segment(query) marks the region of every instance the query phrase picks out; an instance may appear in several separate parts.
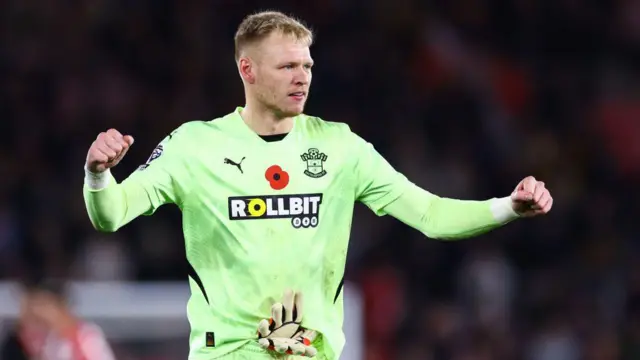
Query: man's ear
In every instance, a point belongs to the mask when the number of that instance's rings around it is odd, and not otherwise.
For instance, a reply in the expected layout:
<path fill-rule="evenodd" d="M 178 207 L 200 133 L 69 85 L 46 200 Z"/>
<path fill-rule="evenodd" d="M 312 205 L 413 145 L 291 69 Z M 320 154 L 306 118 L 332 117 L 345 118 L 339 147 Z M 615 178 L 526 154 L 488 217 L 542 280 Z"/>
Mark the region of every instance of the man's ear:
<path fill-rule="evenodd" d="M 238 68 L 240 75 L 244 82 L 251 84 L 255 83 L 255 70 L 254 61 L 248 57 L 241 57 L 238 61 Z"/>

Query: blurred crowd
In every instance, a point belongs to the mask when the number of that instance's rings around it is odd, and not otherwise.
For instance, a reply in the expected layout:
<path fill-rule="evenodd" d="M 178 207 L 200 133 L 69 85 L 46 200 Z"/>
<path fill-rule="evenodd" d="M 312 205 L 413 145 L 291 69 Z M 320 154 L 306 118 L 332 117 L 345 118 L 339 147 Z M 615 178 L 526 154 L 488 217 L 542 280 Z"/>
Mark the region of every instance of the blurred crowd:
<path fill-rule="evenodd" d="M 82 198 L 83 165 L 88 147 L 98 133 L 112 127 L 137 138 L 128 156 L 113 172 L 121 180 L 146 159 L 157 142 L 186 120 L 209 120 L 228 113 L 243 102 L 242 88 L 233 59 L 233 34 L 238 23 L 249 12 L 271 8 L 298 15 L 316 30 L 314 79 L 307 113 L 345 123 L 370 142 L 397 168 L 422 187 L 443 196 L 476 200 L 507 195 L 523 176 L 533 175 L 546 182 L 555 199 L 553 211 L 545 218 L 520 221 L 480 238 L 457 242 L 435 242 L 389 217 L 376 217 L 363 206 L 357 206 L 346 276 L 362 288 L 366 307 L 367 360 L 510 360 L 603 360 L 640 358 L 640 263 L 633 260 L 640 252 L 634 221 L 640 216 L 638 183 L 640 167 L 640 2 L 632 0 L 556 1 L 514 0 L 332 0 L 314 2 L 233 0 L 93 0 L 61 1 L 9 0 L 0 2 L 0 130 L 4 137 L 0 149 L 0 277 L 8 280 L 38 273 L 82 280 L 185 280 L 187 274 L 178 209 L 164 207 L 152 217 L 139 219 L 114 234 L 98 234 L 90 226 Z"/>

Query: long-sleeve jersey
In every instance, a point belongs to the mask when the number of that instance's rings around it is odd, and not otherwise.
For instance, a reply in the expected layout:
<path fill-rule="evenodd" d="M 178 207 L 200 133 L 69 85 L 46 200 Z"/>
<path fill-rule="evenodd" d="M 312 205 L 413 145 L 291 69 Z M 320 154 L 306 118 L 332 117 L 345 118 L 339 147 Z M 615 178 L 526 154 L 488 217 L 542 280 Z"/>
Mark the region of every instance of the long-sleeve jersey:
<path fill-rule="evenodd" d="M 191 325 L 190 360 L 212 359 L 256 339 L 256 328 L 259 321 L 269 316 L 269 308 L 288 287 L 305 294 L 304 326 L 319 331 L 318 350 L 328 359 L 338 359 L 344 345 L 342 285 L 354 204 L 361 201 L 379 216 L 389 214 L 432 238 L 445 239 L 466 238 L 481 234 L 513 220 L 516 216 L 506 198 L 481 201 L 465 201 L 440 197 L 418 187 L 397 171 L 368 143 L 342 123 L 330 122 L 306 115 L 296 116 L 292 130 L 280 141 L 266 142 L 243 122 L 239 108 L 224 117 L 210 121 L 193 121 L 183 124 L 158 145 L 147 162 L 119 184 L 110 174 L 103 174 L 99 184 L 88 178 L 84 188 L 85 201 L 90 218 L 96 229 L 114 232 L 142 214 L 151 215 L 161 204 L 176 204 L 182 212 L 186 256 L 192 268 L 190 279 L 192 294 L 188 304 L 188 315 Z"/>

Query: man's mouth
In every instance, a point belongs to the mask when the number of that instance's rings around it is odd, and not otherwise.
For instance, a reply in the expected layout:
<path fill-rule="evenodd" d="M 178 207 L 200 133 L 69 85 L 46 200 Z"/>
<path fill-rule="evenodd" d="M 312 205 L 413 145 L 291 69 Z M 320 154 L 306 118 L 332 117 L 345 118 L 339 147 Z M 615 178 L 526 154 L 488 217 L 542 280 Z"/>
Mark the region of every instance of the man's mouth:
<path fill-rule="evenodd" d="M 301 91 L 299 92 L 295 92 L 289 93 L 289 96 L 294 98 L 295 99 L 303 99 L 306 95 L 306 93 Z"/>

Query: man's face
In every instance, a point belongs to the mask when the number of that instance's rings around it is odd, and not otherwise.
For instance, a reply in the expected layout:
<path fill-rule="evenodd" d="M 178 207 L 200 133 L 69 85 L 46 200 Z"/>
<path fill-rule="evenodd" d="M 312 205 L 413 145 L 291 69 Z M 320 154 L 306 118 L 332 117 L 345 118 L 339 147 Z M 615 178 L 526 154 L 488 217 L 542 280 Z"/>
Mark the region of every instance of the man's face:
<path fill-rule="evenodd" d="M 304 41 L 299 41 L 292 36 L 288 36 L 275 32 L 265 39 L 252 51 L 252 70 L 256 80 L 250 86 L 253 95 L 264 105 L 280 117 L 292 117 L 302 113 L 308 96 L 312 77 L 311 70 L 313 63 L 308 45 Z"/>

